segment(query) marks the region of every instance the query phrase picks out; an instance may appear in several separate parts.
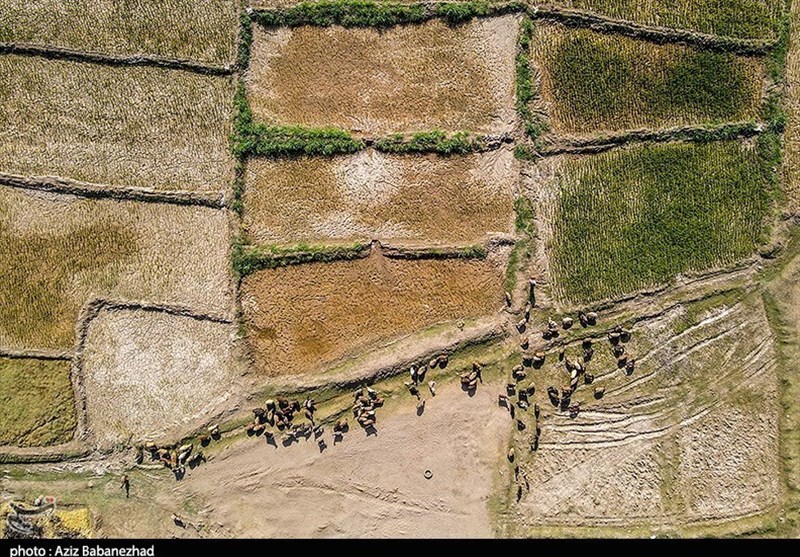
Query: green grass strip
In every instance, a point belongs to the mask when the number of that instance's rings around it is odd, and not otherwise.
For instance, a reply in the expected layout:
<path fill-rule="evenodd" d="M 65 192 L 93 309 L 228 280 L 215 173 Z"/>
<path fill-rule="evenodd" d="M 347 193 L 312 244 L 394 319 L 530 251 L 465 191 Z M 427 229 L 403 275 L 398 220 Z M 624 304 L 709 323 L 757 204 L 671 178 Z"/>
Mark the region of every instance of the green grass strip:
<path fill-rule="evenodd" d="M 423 132 L 413 134 L 410 139 L 402 134 L 395 134 L 375 141 L 375 148 L 380 151 L 397 154 L 416 153 L 434 153 L 446 155 L 455 154 L 464 154 L 486 149 L 486 142 L 482 137 L 476 136 L 468 132 L 458 132 L 451 134 L 436 130 L 437 131 Z"/>
<path fill-rule="evenodd" d="M 371 247 L 369 243 L 356 243 L 339 246 L 300 244 L 292 246 L 264 246 L 247 244 L 238 238 L 233 245 L 232 261 L 234 269 L 238 276 L 243 277 L 260 270 L 277 268 L 285 266 L 316 262 L 327 262 L 358 259 L 367 256 Z"/>
<path fill-rule="evenodd" d="M 387 27 L 406 24 L 416 24 L 435 18 L 441 18 L 451 25 L 463 23 L 478 17 L 485 17 L 525 11 L 526 7 L 522 2 L 494 5 L 487 2 L 459 2 L 432 4 L 409 4 L 389 2 L 377 2 L 366 0 L 334 0 L 317 2 L 304 2 L 292 7 L 273 9 L 255 10 L 251 16 L 254 21 L 263 26 L 299 26 L 304 25 L 323 26 L 340 25 L 346 27 Z"/>

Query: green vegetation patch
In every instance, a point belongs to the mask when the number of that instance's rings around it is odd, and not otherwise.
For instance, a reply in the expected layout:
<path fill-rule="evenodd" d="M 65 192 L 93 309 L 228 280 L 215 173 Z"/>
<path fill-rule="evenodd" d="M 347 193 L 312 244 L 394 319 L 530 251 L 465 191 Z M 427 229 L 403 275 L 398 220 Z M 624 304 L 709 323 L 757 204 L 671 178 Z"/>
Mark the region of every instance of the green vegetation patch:
<path fill-rule="evenodd" d="M 775 38 L 783 8 L 783 0 L 660 0 L 649 2 L 643 2 L 639 0 L 556 0 L 556 4 L 577 9 L 591 11 L 614 18 L 629 20 L 645 24 L 676 28 L 683 28 L 711 34 L 741 38 Z"/>
<path fill-rule="evenodd" d="M 246 244 L 241 240 L 234 241 L 232 258 L 234 270 L 238 276 L 243 277 L 260 270 L 314 262 L 327 262 L 357 259 L 365 257 L 369 254 L 370 244 L 358 243 L 337 246 L 325 245 L 312 245 L 303 243 L 293 246 L 266 246 Z"/>
<path fill-rule="evenodd" d="M 601 34 L 584 29 L 569 29 L 547 24 L 534 35 L 532 55 L 543 71 L 543 88 L 552 106 L 551 114 L 553 127 L 568 132 L 585 132 L 595 130 L 616 130 L 696 124 L 713 124 L 757 118 L 765 70 L 761 59 L 741 57 L 728 53 L 712 52 L 676 45 L 657 45 L 625 37 Z"/>
<path fill-rule="evenodd" d="M 240 159 L 249 156 L 268 156 L 329 155 L 352 153 L 364 148 L 363 141 L 355 139 L 349 132 L 336 128 L 310 128 L 299 126 L 272 126 L 256 122 L 247 99 L 244 87 L 241 83 L 237 89 L 234 101 L 234 131 L 231 142 L 233 154 Z"/>
<path fill-rule="evenodd" d="M 773 148 L 760 142 L 755 146 L 733 141 L 697 144 L 647 145 L 612 151 L 580 159 L 566 159 L 557 182 L 558 191 L 551 258 L 553 278 L 559 297 L 570 302 L 587 302 L 616 297 L 667 282 L 677 274 L 729 264 L 752 254 L 760 240 L 773 188 Z"/>
<path fill-rule="evenodd" d="M 464 154 L 486 149 L 486 143 L 485 139 L 467 132 L 458 132 L 451 134 L 436 130 L 437 131 L 415 133 L 409 138 L 401 134 L 394 134 L 376 141 L 375 148 L 380 151 L 397 154 L 420 153 L 435 153 L 443 155 L 458 154 Z"/>
<path fill-rule="evenodd" d="M 474 18 L 496 15 L 525 10 L 525 4 L 521 2 L 494 6 L 487 2 L 449 2 L 425 5 L 421 3 L 417 4 L 358 0 L 334 0 L 317 2 L 304 2 L 288 8 L 255 11 L 252 17 L 258 23 L 265 26 L 297 26 L 306 25 L 323 26 L 340 25 L 346 27 L 388 27 L 396 25 L 420 23 L 435 18 L 441 18 L 453 25 L 468 21 Z"/>
<path fill-rule="evenodd" d="M 13 445 L 22 447 L 51 445 L 71 441 L 75 429 L 77 417 L 72 387 L 70 379 L 70 363 L 66 361 L 23 359 L 10 359 L 0 358 L 0 445 Z"/>

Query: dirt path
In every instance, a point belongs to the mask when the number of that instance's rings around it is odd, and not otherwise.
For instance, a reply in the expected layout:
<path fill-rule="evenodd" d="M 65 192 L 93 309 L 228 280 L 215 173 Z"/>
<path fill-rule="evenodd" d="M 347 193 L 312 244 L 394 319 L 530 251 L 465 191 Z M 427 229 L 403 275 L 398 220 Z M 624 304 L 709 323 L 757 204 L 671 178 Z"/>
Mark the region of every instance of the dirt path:
<path fill-rule="evenodd" d="M 208 503 L 204 513 L 209 523 L 239 537 L 269 537 L 489 537 L 492 533 L 487 505 L 498 460 L 502 458 L 511 423 L 506 412 L 495 404 L 499 386 L 482 386 L 472 398 L 452 384 L 427 400 L 424 412 L 419 416 L 412 400 L 389 416 L 379 416 L 378 435 L 366 436 L 358 426 L 350 430 L 343 441 L 334 445 L 328 431 L 324 434 L 329 447 L 321 453 L 314 440 L 301 441 L 288 447 L 268 445 L 263 438 L 247 439 L 225 449 L 223 453 L 196 471 L 176 490 L 180 497 L 195 497 Z M 427 468 L 434 473 L 429 481 L 422 476 Z"/>

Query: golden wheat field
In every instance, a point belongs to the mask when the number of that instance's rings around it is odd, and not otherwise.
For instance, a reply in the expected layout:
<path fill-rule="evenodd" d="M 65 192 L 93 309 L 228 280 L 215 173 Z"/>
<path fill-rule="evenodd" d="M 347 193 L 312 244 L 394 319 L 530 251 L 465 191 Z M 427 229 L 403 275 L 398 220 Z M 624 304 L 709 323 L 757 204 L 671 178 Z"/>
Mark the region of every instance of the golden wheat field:
<path fill-rule="evenodd" d="M 19 349 L 72 349 L 75 341 L 76 322 L 82 307 L 95 298 L 185 306 L 197 312 L 224 314 L 231 308 L 227 220 L 221 212 L 199 207 L 187 207 L 107 200 L 93 200 L 0 187 L 0 265 L 4 279 L 0 294 L 0 347 Z"/>

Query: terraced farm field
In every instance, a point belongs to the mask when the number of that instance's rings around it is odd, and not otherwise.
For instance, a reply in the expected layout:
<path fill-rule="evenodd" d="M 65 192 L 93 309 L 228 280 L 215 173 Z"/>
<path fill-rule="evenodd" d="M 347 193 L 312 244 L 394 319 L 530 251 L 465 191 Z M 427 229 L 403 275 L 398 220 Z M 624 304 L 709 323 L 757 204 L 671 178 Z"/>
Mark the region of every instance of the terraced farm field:
<path fill-rule="evenodd" d="M 543 236 L 542 249 L 547 249 L 555 292 L 561 301 L 578 303 L 618 297 L 668 282 L 678 274 L 721 267 L 753 255 L 762 235 L 771 195 L 770 171 L 763 166 L 757 145 L 734 141 L 703 144 L 678 144 L 634 147 L 580 158 L 567 157 L 554 163 L 550 177 L 532 179 L 527 187 L 538 200 L 539 230 Z"/>
<path fill-rule="evenodd" d="M 0 43 L 20 43 L 94 52 L 119 56 L 146 55 L 220 65 L 232 64 L 238 27 L 238 2 L 234 0 L 161 0 L 154 2 L 143 0 L 72 0 L 68 2 L 57 0 L 0 0 L 0 11 L 4 16 L 0 24 Z"/>
<path fill-rule="evenodd" d="M 759 295 L 728 294 L 693 303 L 675 305 L 635 324 L 625 352 L 636 358 L 636 369 L 631 376 L 618 369 L 608 341 L 595 335 L 595 355 L 585 368 L 595 376 L 592 386 L 579 386 L 574 399 L 582 407 L 576 420 L 553 408 L 544 392 L 539 396 L 542 432 L 539 451 L 532 455 L 525 448 L 525 435 L 516 434 L 522 473 L 530 485 L 507 518 L 514 535 L 555 533 L 565 523 L 587 535 L 596 535 L 616 526 L 666 533 L 716 527 L 722 521 L 729 521 L 727 528 L 735 530 L 737 520 L 751 519 L 770 510 L 779 498 L 777 445 L 778 387 L 774 342 Z M 537 383 L 544 386 L 569 380 L 554 350 L 536 373 Z M 577 339 L 567 345 L 567 359 L 580 357 L 581 341 Z M 606 389 L 601 400 L 591 395 L 594 388 Z"/>
<path fill-rule="evenodd" d="M 548 113 L 551 131 L 558 134 L 584 134 L 588 132 L 606 132 L 645 128 L 656 128 L 750 120 L 758 117 L 765 74 L 763 60 L 755 57 L 740 57 L 732 54 L 698 50 L 678 45 L 659 45 L 626 37 L 597 33 L 587 29 L 572 29 L 560 25 L 544 23 L 536 26 L 532 36 L 531 60 L 540 77 L 541 104 Z"/>
<path fill-rule="evenodd" d="M 514 127 L 514 60 L 517 25 L 515 16 L 479 20 L 452 27 L 436 19 L 420 25 L 393 27 L 387 30 L 334 27 L 254 28 L 254 42 L 250 67 L 245 78 L 250 102 L 257 120 L 272 125 L 334 126 L 366 134 L 382 134 L 440 129 L 496 133 L 508 131 Z"/>
<path fill-rule="evenodd" d="M 776 38 L 780 17 L 783 12 L 783 0 L 657 0 L 649 2 L 639 2 L 635 0 L 555 0 L 554 4 L 570 8 L 594 12 L 612 17 L 645 24 L 688 29 L 706 33 L 743 38 Z"/>
<path fill-rule="evenodd" d="M 347 0 L 0 1 L 0 538 L 473 537 L 800 537 L 800 331 L 799 134 L 800 0 L 555 0 L 551 2 L 442 2 Z"/>
<path fill-rule="evenodd" d="M 70 377 L 70 362 L 55 360 L 39 360 L 19 358 L 0 358 L 0 446 L 13 445 L 21 447 L 42 446 L 68 442 L 72 438 L 76 425 L 76 409 Z"/>
<path fill-rule="evenodd" d="M 57 176 L 85 182 L 161 190 L 224 191 L 233 179 L 234 160 L 229 153 L 228 139 L 232 129 L 232 104 L 234 85 L 232 79 L 145 67 L 126 68 L 24 56 L 2 55 L 0 62 L 0 173 L 27 176 Z"/>
<path fill-rule="evenodd" d="M 389 155 L 371 151 L 333 158 L 306 158 L 287 160 L 255 159 L 248 164 L 244 201 L 244 226 L 253 241 L 266 244 L 327 241 L 386 240 L 396 243 L 429 245 L 436 244 L 461 245 L 484 242 L 487 233 L 511 233 L 513 229 L 513 202 L 517 185 L 516 164 L 509 149 L 460 157 Z"/>
<path fill-rule="evenodd" d="M 0 294 L 0 347 L 18 349 L 72 349 L 75 342 L 76 323 L 83 306 L 95 298 L 107 298 L 190 307 L 196 311 L 224 314 L 231 309 L 227 225 L 225 215 L 207 208 L 87 199 L 4 187 L 0 187 L 0 265 L 4 279 Z"/>
<path fill-rule="evenodd" d="M 268 376 L 290 375 L 323 370 L 339 359 L 443 322 L 472 319 L 497 312 L 502 304 L 502 263 L 494 260 L 434 259 L 411 260 L 393 259 L 374 253 L 368 257 L 352 261 L 296 265 L 258 272 L 246 278 L 242 285 L 242 306 L 250 344 L 254 352 L 256 371 Z"/>

